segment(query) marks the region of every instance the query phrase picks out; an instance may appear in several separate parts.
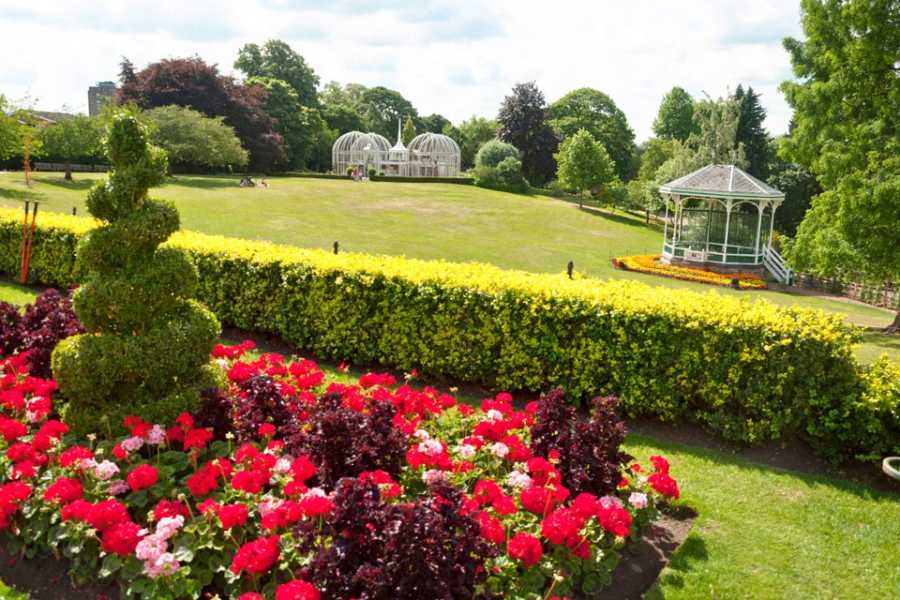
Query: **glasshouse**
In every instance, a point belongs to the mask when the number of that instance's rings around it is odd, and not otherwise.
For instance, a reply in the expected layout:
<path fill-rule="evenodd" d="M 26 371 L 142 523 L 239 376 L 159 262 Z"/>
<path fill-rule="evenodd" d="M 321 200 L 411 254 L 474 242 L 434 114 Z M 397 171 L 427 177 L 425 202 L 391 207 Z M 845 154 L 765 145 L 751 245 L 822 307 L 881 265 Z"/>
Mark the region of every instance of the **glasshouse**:
<path fill-rule="evenodd" d="M 733 165 L 712 164 L 661 186 L 659 190 L 665 202 L 666 212 L 662 260 L 667 263 L 701 263 L 710 269 L 727 271 L 768 269 L 776 278 L 781 279 L 783 266 L 780 255 L 770 246 L 776 209 L 784 199 L 784 193 L 761 181 Z"/>
<path fill-rule="evenodd" d="M 459 175 L 461 153 L 458 144 L 451 138 L 442 134 L 426 133 L 418 135 L 411 140 L 408 149 L 402 142 L 399 122 L 397 141 L 392 147 L 386 138 L 376 133 L 368 133 L 353 131 L 344 134 L 335 141 L 332 152 L 332 164 L 335 173 L 344 174 L 359 167 L 366 174 L 371 168 L 380 174 L 394 176 L 425 177 L 455 177 Z"/>

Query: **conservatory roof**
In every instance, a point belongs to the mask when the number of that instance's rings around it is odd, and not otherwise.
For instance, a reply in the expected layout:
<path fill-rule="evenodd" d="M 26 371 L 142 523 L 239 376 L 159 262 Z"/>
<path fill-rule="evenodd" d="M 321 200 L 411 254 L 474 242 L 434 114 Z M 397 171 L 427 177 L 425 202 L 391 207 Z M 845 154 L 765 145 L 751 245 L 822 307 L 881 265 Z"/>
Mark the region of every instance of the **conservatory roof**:
<path fill-rule="evenodd" d="M 710 164 L 687 175 L 660 186 L 659 191 L 663 193 L 684 196 L 701 197 L 783 199 L 784 193 L 752 176 L 741 169 L 733 165 Z"/>

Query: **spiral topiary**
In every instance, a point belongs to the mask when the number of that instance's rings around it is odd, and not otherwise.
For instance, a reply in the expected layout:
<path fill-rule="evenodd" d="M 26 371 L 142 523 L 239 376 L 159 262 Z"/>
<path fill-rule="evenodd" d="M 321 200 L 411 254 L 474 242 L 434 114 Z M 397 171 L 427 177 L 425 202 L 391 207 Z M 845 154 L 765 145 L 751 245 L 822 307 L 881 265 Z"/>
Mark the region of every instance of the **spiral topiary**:
<path fill-rule="evenodd" d="M 106 141 L 112 169 L 106 180 L 97 183 L 88 194 L 87 204 L 89 212 L 104 223 L 78 242 L 75 266 L 83 281 L 73 298 L 74 308 L 87 333 L 64 339 L 52 353 L 52 372 L 66 401 L 63 414 L 72 429 L 81 433 L 100 430 L 121 431 L 121 416 L 134 413 L 152 422 L 169 423 L 183 410 L 193 410 L 199 404 L 200 390 L 216 383 L 216 371 L 208 357 L 221 328 L 215 316 L 193 298 L 198 278 L 197 269 L 183 250 L 159 246 L 179 227 L 179 215 L 174 205 L 148 198 L 148 188 L 162 182 L 167 169 L 166 153 L 148 143 L 148 132 L 133 113 L 123 109 L 112 118 Z"/>

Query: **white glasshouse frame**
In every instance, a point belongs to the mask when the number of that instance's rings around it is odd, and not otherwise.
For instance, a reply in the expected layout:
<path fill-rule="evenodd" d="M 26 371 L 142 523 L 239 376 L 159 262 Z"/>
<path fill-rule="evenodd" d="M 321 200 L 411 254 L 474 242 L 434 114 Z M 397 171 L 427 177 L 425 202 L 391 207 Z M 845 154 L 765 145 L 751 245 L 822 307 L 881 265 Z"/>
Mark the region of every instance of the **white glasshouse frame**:
<path fill-rule="evenodd" d="M 457 177 L 460 171 L 461 152 L 457 143 L 451 138 L 442 134 L 424 133 L 416 136 L 410 143 L 408 148 L 403 145 L 398 127 L 398 141 L 392 148 L 386 138 L 376 133 L 368 133 L 353 131 L 343 134 L 335 141 L 332 151 L 332 171 L 338 174 L 346 174 L 349 169 L 360 167 L 367 173 L 371 169 L 386 175 L 418 177 Z"/>

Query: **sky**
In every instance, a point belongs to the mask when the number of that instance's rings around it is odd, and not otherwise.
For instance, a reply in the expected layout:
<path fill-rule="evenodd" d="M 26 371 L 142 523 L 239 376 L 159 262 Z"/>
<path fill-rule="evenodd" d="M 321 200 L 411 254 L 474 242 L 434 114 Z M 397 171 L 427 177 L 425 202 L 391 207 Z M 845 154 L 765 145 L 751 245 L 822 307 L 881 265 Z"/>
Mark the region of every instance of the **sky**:
<path fill-rule="evenodd" d="M 786 132 L 791 112 L 777 86 L 791 75 L 789 59 L 780 42 L 785 36 L 801 37 L 799 0 L 580 0 L 252 0 L 237 2 L 202 0 L 0 1 L 0 93 L 15 102 L 30 98 L 38 109 L 87 112 L 87 88 L 98 81 L 116 79 L 122 55 L 128 57 L 138 69 L 160 59 L 197 55 L 235 77 L 233 63 L 242 44 L 276 38 L 287 41 L 314 69 L 321 80 L 381 85 L 400 91 L 424 115 L 438 112 L 456 123 L 473 115 L 495 117 L 501 102 L 516 82 L 535 80 L 550 103 L 577 87 L 592 87 L 607 93 L 625 113 L 639 141 L 652 136 L 652 124 L 663 95 L 674 86 L 681 86 L 696 98 L 725 96 L 739 84 L 755 88 L 768 114 L 766 125 L 773 135 Z"/>

